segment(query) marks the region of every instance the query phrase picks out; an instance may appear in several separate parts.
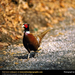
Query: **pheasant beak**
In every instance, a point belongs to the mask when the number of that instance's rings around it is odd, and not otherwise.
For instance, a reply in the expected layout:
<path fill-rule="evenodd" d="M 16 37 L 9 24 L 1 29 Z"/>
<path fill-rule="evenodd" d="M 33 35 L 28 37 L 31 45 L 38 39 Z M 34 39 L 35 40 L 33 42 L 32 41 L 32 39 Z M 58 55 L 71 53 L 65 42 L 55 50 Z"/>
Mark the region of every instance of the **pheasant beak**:
<path fill-rule="evenodd" d="M 21 26 L 24 28 L 24 25 Z"/>

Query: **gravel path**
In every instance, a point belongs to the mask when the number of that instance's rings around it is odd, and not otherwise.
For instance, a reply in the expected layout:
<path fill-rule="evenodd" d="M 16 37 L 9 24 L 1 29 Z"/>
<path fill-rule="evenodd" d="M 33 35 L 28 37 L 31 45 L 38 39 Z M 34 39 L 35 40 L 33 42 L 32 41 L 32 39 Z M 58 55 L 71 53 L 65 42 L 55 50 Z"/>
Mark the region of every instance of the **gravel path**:
<path fill-rule="evenodd" d="M 58 29 L 52 30 L 46 34 L 46 35 L 43 39 L 41 45 L 42 48 L 38 54 L 38 57 L 34 58 L 33 57 L 34 52 L 31 52 L 30 58 L 31 59 L 27 60 L 27 50 L 22 46 L 17 46 L 17 47 L 13 45 L 9 46 L 7 47 L 9 48 L 4 51 L 4 55 L 1 55 L 0 53 L 1 58 L 2 56 L 3 61 L 1 63 L 0 61 L 0 66 L 4 66 L 1 68 L 0 69 L 2 70 L 6 70 L 4 69 L 9 70 L 70 70 L 68 69 L 73 70 L 75 70 L 75 25 L 70 25 L 72 26 L 65 26 L 64 28 L 60 28 Z"/>

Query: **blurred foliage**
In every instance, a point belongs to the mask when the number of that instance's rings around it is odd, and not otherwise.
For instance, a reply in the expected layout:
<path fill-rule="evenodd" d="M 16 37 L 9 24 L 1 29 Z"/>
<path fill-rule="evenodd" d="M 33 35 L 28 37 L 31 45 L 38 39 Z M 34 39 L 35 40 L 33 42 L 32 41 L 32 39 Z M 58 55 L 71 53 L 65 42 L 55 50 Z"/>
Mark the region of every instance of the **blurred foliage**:
<path fill-rule="evenodd" d="M 31 24 L 30 25 L 30 31 L 33 32 L 40 30 L 39 31 L 46 29 L 48 27 L 52 27 L 53 29 L 54 25 L 55 25 L 64 20 L 65 20 L 65 14 L 66 16 L 68 15 L 64 13 L 67 12 L 67 8 L 71 7 L 75 9 L 75 0 L 0 0 L 0 47 L 4 47 L 11 44 L 11 43 L 15 43 L 19 44 L 20 43 L 16 41 L 18 41 L 22 42 L 23 32 L 22 24 L 25 23 Z M 73 20 L 75 21 L 75 17 Z"/>

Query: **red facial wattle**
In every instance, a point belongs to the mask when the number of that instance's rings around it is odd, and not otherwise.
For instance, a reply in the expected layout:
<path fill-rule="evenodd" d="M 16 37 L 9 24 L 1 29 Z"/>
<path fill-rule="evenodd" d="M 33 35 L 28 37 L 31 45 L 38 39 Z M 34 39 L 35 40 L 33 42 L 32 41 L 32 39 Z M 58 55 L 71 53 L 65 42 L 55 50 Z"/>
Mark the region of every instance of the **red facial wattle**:
<path fill-rule="evenodd" d="M 23 25 L 26 27 L 24 28 L 28 28 L 28 24 Z"/>

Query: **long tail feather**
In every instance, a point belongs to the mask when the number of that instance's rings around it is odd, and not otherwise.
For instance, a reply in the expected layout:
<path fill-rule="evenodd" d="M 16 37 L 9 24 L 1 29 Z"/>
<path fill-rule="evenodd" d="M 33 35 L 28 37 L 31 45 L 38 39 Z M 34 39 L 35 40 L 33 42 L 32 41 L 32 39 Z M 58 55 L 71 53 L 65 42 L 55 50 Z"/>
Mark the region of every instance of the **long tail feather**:
<path fill-rule="evenodd" d="M 46 34 L 48 32 L 52 29 L 48 28 L 45 30 L 45 31 L 39 34 L 40 38 L 42 39 Z"/>

